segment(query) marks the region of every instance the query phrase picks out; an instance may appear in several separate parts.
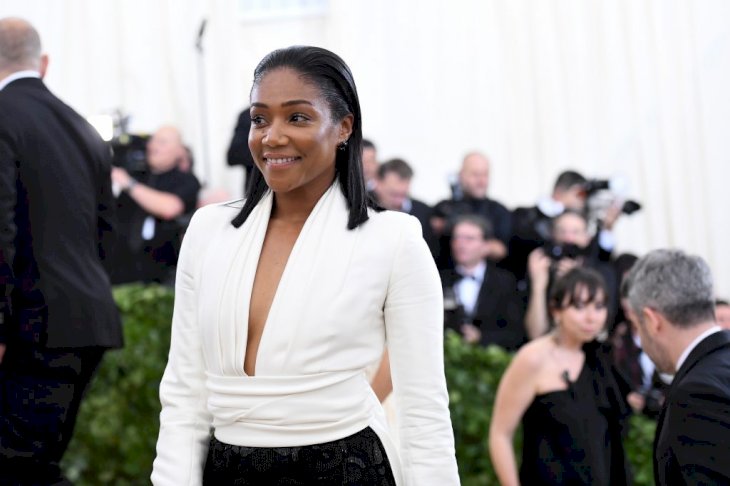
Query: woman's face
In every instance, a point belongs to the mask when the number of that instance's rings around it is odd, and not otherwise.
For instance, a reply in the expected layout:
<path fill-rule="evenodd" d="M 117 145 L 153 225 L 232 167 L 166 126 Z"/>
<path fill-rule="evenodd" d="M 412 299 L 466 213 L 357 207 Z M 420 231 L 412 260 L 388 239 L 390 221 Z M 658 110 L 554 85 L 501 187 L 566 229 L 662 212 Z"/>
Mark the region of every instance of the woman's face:
<path fill-rule="evenodd" d="M 588 289 L 584 287 L 578 290 L 578 299 L 572 304 L 568 305 L 567 298 L 561 309 L 553 310 L 553 316 L 560 329 L 560 332 L 576 341 L 585 342 L 592 341 L 603 329 L 606 323 L 607 317 L 607 311 L 604 292 L 599 290 L 592 301 L 588 302 L 589 294 Z"/>
<path fill-rule="evenodd" d="M 330 186 L 334 178 L 337 145 L 348 138 L 352 130 L 352 116 L 348 115 L 342 120 L 333 122 L 330 108 L 317 87 L 310 82 L 303 80 L 298 72 L 288 68 L 278 68 L 266 73 L 251 91 L 251 113 L 252 123 L 249 135 L 249 147 L 258 168 L 262 173 L 269 187 L 276 193 L 294 193 L 320 195 Z"/>

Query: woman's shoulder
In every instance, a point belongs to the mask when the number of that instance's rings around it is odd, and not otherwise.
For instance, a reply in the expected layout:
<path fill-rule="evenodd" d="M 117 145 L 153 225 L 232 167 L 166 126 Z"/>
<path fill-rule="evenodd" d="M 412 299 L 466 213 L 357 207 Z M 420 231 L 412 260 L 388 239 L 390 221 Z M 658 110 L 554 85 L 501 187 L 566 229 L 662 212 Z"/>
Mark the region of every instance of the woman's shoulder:
<path fill-rule="evenodd" d="M 389 233 L 398 234 L 406 232 L 421 234 L 420 223 L 414 216 L 399 211 L 387 210 L 377 211 L 371 208 L 368 212 L 369 218 L 364 227 L 370 226 L 370 229 Z"/>
<path fill-rule="evenodd" d="M 552 339 L 548 336 L 542 336 L 527 343 L 520 348 L 513 359 L 513 363 L 529 372 L 535 372 L 543 368 L 553 346 Z"/>
<path fill-rule="evenodd" d="M 198 208 L 193 215 L 187 230 L 186 234 L 213 231 L 217 228 L 228 226 L 231 222 L 240 211 L 243 205 L 243 200 L 234 200 L 226 202 L 211 204 Z"/>
<path fill-rule="evenodd" d="M 218 203 L 208 204 L 197 209 L 194 217 L 211 219 L 209 218 L 223 217 L 232 215 L 234 216 L 240 212 L 244 205 L 245 199 L 237 199 Z"/>

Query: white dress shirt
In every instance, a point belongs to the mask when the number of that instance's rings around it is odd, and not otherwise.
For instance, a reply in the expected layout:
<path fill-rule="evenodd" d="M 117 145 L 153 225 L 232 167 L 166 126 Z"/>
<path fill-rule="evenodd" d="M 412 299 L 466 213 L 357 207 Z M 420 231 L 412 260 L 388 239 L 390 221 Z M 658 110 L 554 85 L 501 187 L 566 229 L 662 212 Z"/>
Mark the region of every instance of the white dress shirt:
<path fill-rule="evenodd" d="M 480 262 L 474 269 L 470 271 L 459 265 L 455 266 L 455 271 L 463 277 L 454 285 L 454 291 L 458 300 L 462 305 L 467 315 L 473 316 L 478 302 L 478 297 L 484 280 L 487 266 L 485 262 Z"/>
<path fill-rule="evenodd" d="M 653 375 L 656 369 L 656 366 L 649 356 L 642 350 L 640 351 L 639 358 L 639 362 L 642 372 L 642 390 L 648 390 L 651 388 Z M 633 340 L 636 346 L 641 349 L 641 340 L 639 335 L 633 335 Z"/>
<path fill-rule="evenodd" d="M 680 356 L 677 362 L 675 370 L 678 371 L 686 360 L 689 355 L 694 348 L 698 345 L 707 337 L 717 332 L 720 332 L 722 329 L 719 325 L 715 325 L 708 329 L 704 332 L 695 338 L 687 347 Z"/>
<path fill-rule="evenodd" d="M 40 79 L 40 72 L 33 70 L 24 70 L 22 71 L 18 71 L 11 74 L 0 80 L 0 91 L 6 87 L 10 83 L 18 79 L 27 78 L 35 78 Z"/>

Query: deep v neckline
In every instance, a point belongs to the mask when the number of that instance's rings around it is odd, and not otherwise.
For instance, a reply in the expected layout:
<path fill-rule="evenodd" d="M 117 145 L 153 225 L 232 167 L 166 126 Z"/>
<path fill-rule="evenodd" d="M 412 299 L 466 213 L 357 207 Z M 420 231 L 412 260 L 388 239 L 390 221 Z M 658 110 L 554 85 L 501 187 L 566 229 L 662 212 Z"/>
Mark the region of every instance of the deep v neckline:
<path fill-rule="evenodd" d="M 258 360 L 266 332 L 269 326 L 278 302 L 286 275 L 298 243 L 306 225 L 306 220 L 301 226 L 287 255 L 278 279 L 272 286 L 274 288 L 272 297 L 268 306 L 264 311 L 263 316 L 263 324 L 260 331 L 258 342 L 255 347 L 255 355 L 253 358 L 253 374 L 247 373 L 245 369 L 248 356 L 249 337 L 251 330 L 251 311 L 253 304 L 254 291 L 256 288 L 256 278 L 260 272 L 265 273 L 270 272 L 265 268 L 260 268 L 264 245 L 268 236 L 271 219 L 269 218 L 264 235 L 264 238 L 260 247 L 255 267 L 254 277 L 249 294 L 249 305 L 248 314 L 246 322 L 247 327 L 245 349 L 243 359 L 243 370 L 246 376 L 253 377 L 258 375 Z"/>
<path fill-rule="evenodd" d="M 257 251 L 255 258 L 254 274 L 250 281 L 250 286 L 247 293 L 248 302 L 247 311 L 244 317 L 245 330 L 243 344 L 243 355 L 240 361 L 241 371 L 244 376 L 251 377 L 259 376 L 259 359 L 273 321 L 281 299 L 281 294 L 285 293 L 287 280 L 302 245 L 303 237 L 310 227 L 325 200 L 335 188 L 336 184 L 332 184 L 322 195 L 306 219 L 293 244 L 276 287 L 272 300 L 265 318 L 254 360 L 254 375 L 249 375 L 245 370 L 245 364 L 248 353 L 248 342 L 251 306 L 256 274 L 259 265 L 264 243 L 270 222 L 274 206 L 274 196 L 272 192 L 269 196 L 271 200 L 262 235 L 257 246 Z"/>

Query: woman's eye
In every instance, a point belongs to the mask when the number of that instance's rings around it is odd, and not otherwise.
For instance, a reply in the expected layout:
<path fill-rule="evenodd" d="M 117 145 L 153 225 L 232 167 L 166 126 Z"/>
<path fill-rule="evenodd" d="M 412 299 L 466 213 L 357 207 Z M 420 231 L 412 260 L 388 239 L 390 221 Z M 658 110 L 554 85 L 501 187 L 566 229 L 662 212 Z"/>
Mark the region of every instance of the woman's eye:
<path fill-rule="evenodd" d="M 251 117 L 251 121 L 252 125 L 257 126 L 258 126 L 264 123 L 264 121 L 263 117 L 259 115 L 256 115 Z"/>
<path fill-rule="evenodd" d="M 295 122 L 295 123 L 308 121 L 308 117 L 305 116 L 305 115 L 298 113 L 291 115 L 291 121 Z"/>

